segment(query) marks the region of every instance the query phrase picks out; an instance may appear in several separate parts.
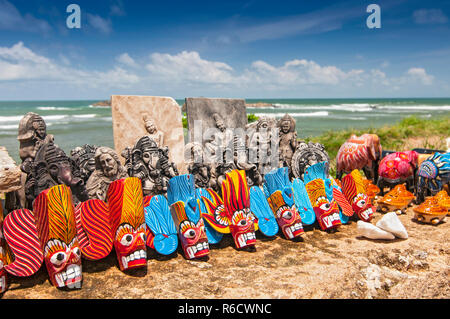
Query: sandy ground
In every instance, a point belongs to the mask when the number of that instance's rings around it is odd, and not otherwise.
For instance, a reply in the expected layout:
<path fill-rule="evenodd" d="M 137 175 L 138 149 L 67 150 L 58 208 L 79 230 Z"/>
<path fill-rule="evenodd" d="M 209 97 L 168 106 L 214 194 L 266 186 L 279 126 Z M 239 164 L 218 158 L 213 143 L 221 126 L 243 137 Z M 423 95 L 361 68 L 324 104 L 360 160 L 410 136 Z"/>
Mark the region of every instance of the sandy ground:
<path fill-rule="evenodd" d="M 10 277 L 10 288 L 2 298 L 10 298 L 446 298 L 450 298 L 449 273 L 450 250 L 448 246 L 450 230 L 450 221 L 434 226 L 415 222 L 410 208 L 406 214 L 399 216 L 409 234 L 409 239 L 388 241 L 370 240 L 358 237 L 355 222 L 342 226 L 338 232 L 331 234 L 315 229 L 307 229 L 304 240 L 293 242 L 280 237 L 266 238 L 259 233 L 255 251 L 239 251 L 235 249 L 230 236 L 226 236 L 219 246 L 213 248 L 206 260 L 187 261 L 180 250 L 170 256 L 159 256 L 150 248 L 147 268 L 124 273 L 119 270 L 114 251 L 102 261 L 95 262 L 83 261 L 83 284 L 81 289 L 71 291 L 55 288 L 50 283 L 44 265 L 35 276 L 27 278 Z M 381 213 L 375 213 L 374 224 L 381 218 Z"/>

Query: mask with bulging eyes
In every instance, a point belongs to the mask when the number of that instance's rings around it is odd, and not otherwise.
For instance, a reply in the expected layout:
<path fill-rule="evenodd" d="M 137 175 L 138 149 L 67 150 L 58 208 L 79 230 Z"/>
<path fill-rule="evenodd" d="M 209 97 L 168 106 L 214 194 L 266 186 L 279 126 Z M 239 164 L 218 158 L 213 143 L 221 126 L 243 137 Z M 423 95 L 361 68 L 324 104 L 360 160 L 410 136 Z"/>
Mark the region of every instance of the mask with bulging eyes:
<path fill-rule="evenodd" d="M 57 185 L 40 193 L 33 204 L 33 209 L 36 220 L 39 236 L 44 253 L 44 259 L 50 280 L 55 287 L 80 288 L 82 279 L 81 257 L 81 253 L 78 240 L 76 234 L 76 224 L 70 188 L 65 185 Z"/>
<path fill-rule="evenodd" d="M 145 267 L 147 263 L 146 238 L 146 227 L 144 214 L 142 185 L 140 179 L 133 177 L 117 180 L 111 183 L 108 189 L 107 196 L 109 207 L 111 222 L 111 226 L 114 236 L 114 246 L 119 264 L 119 266 L 122 271 L 133 268 L 141 267 Z"/>
<path fill-rule="evenodd" d="M 194 176 L 190 174 L 186 174 L 170 178 L 167 195 L 173 220 L 178 231 L 178 235 L 186 258 L 190 259 L 202 257 L 209 254 L 209 245 L 204 223 L 201 217 L 200 200 L 196 197 L 194 181 Z"/>
<path fill-rule="evenodd" d="M 255 228 L 255 216 L 250 210 L 249 189 L 248 189 L 245 171 L 241 170 L 234 170 L 226 174 L 226 180 L 222 182 L 223 203 L 230 222 L 229 227 L 237 248 L 242 248 L 255 245 L 256 241 Z"/>
<path fill-rule="evenodd" d="M 342 180 L 342 191 L 344 195 L 347 199 L 352 205 L 353 210 L 362 221 L 368 222 L 372 219 L 375 208 L 372 204 L 367 194 L 366 187 L 364 183 L 361 175 L 358 170 L 354 170 L 349 174 L 345 176 Z"/>

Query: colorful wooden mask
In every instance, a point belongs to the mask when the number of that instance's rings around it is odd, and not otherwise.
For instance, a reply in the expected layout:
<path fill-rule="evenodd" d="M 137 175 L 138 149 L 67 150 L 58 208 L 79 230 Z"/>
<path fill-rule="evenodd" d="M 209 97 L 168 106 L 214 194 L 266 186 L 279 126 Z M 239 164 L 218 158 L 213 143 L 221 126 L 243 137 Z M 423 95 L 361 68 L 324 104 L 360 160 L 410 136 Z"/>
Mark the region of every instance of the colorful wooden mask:
<path fill-rule="evenodd" d="M 93 199 L 80 203 L 75 210 L 75 214 L 77 233 L 81 251 L 83 257 L 90 260 L 98 260 L 107 257 L 113 248 L 113 240 L 110 222 L 109 209 L 107 202 L 97 199 Z"/>
<path fill-rule="evenodd" d="M 114 247 L 118 258 L 119 266 L 122 271 L 138 267 L 144 267 L 147 263 L 146 238 L 146 227 L 144 215 L 142 186 L 140 180 L 135 177 L 128 178 L 117 180 L 111 183 L 108 189 L 107 196 L 107 201 L 109 205 L 110 217 L 110 223 L 114 241 Z"/>
<path fill-rule="evenodd" d="M 267 200 L 265 195 L 261 189 L 257 186 L 250 187 L 250 209 L 252 213 L 256 216 L 257 220 L 257 224 L 259 229 L 264 235 L 269 236 L 273 236 L 278 233 L 279 227 L 277 221 Z"/>
<path fill-rule="evenodd" d="M 342 180 L 342 190 L 345 196 L 352 206 L 353 211 L 357 214 L 360 219 L 366 222 L 368 222 L 373 218 L 373 214 L 376 208 L 371 204 L 371 200 L 367 194 L 364 182 L 362 176 L 358 170 L 353 170 L 350 174 L 346 175 Z"/>
<path fill-rule="evenodd" d="M 302 224 L 306 225 L 310 225 L 314 223 L 316 219 L 314 210 L 309 199 L 308 194 L 306 190 L 304 182 L 299 178 L 295 178 L 292 183 L 292 187 L 294 194 L 294 201 L 301 218 Z"/>
<path fill-rule="evenodd" d="M 202 216 L 206 221 L 205 215 L 208 215 L 208 210 L 207 205 L 211 207 L 208 203 L 213 203 L 212 206 L 218 207 L 216 204 L 218 199 L 220 202 L 220 210 L 223 212 L 224 209 L 222 200 L 221 200 L 219 195 L 210 189 L 208 190 L 204 188 L 196 188 L 196 193 L 197 197 L 200 201 L 200 205 Z M 204 221 L 206 235 L 210 244 L 216 244 L 221 241 L 223 237 L 223 233 L 218 231 L 207 221 L 206 224 Z M 214 213 L 211 214 L 212 218 L 214 219 Z M 205 197 L 209 202 L 206 202 Z M 213 212 L 216 210 L 213 208 Z"/>
<path fill-rule="evenodd" d="M 3 261 L 6 272 L 15 276 L 22 277 L 30 276 L 37 272 L 43 263 L 44 258 L 33 213 L 29 210 L 25 209 L 21 209 L 10 212 L 5 218 L 3 224 L 3 234 L 5 241 L 3 247 Z"/>
<path fill-rule="evenodd" d="M 79 288 L 82 280 L 81 263 L 81 252 L 79 243 L 77 237 L 76 224 L 71 192 L 70 188 L 65 185 L 57 185 L 41 192 L 35 200 L 33 204 L 34 214 L 42 249 L 44 253 L 44 259 L 50 279 L 53 285 L 57 287 Z"/>
<path fill-rule="evenodd" d="M 284 235 L 288 239 L 292 239 L 296 237 L 302 236 L 304 232 L 300 215 L 294 203 L 294 196 L 292 186 L 289 180 L 288 167 L 283 167 L 265 174 L 265 186 L 269 196 L 267 199 L 271 208 Z"/>
<path fill-rule="evenodd" d="M 326 230 L 337 228 L 342 224 L 340 218 L 338 205 L 333 196 L 333 190 L 330 179 L 326 178 L 327 163 L 321 162 L 311 166 L 306 170 L 304 175 L 305 187 L 318 222 L 321 229 Z"/>
<path fill-rule="evenodd" d="M 200 203 L 196 196 L 194 181 L 194 176 L 190 174 L 186 174 L 170 178 L 167 193 L 168 201 L 173 220 L 178 231 L 178 235 L 186 258 L 190 259 L 202 257 L 209 254 L 209 245 L 203 220 L 201 217 Z"/>
<path fill-rule="evenodd" d="M 223 201 L 225 209 L 225 213 L 228 217 L 230 230 L 237 248 L 241 248 L 249 246 L 254 246 L 256 242 L 255 229 L 256 231 L 255 221 L 255 217 L 250 210 L 249 190 L 247 184 L 245 171 L 241 170 L 233 170 L 225 175 L 226 179 L 222 183 L 222 189 Z"/>
<path fill-rule="evenodd" d="M 7 264 L 6 255 L 6 242 L 3 235 L 3 209 L 1 203 L 0 204 L 0 294 L 1 294 L 6 291 L 7 287 L 7 275 L 6 270 L 4 266 Z"/>
<path fill-rule="evenodd" d="M 148 246 L 155 249 L 159 253 L 165 255 L 170 255 L 177 249 L 178 243 L 177 231 L 169 208 L 167 199 L 162 195 L 151 196 L 151 198 L 148 205 L 144 207 L 145 219 L 147 225 L 151 232 L 151 243 L 147 242 Z"/>

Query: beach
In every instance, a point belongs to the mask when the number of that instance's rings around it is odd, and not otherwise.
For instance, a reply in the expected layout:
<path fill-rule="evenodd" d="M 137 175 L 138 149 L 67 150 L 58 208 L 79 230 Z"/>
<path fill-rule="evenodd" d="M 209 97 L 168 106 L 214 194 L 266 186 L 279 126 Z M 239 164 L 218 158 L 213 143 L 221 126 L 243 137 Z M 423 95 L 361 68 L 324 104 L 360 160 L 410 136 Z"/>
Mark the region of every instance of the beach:
<path fill-rule="evenodd" d="M 306 138 L 320 135 L 327 131 L 335 131 L 349 129 L 366 129 L 371 127 L 375 128 L 395 123 L 408 116 L 414 115 L 421 119 L 439 118 L 450 113 L 450 99 L 411 99 L 246 99 L 247 104 L 260 103 L 269 104 L 274 106 L 247 107 L 247 114 L 254 114 L 258 116 L 274 116 L 279 118 L 288 113 L 296 119 L 296 127 L 299 138 Z M 19 120 L 28 112 L 35 112 L 42 116 L 47 124 L 47 131 L 55 136 L 55 141 L 66 153 L 70 154 L 70 150 L 77 146 L 88 144 L 113 147 L 112 117 L 110 106 L 93 106 L 101 100 L 88 100 L 84 101 L 6 101 L 0 102 L 0 145 L 6 147 L 12 158 L 19 163 L 17 133 Z M 176 99 L 177 103 L 182 106 L 185 99 Z"/>

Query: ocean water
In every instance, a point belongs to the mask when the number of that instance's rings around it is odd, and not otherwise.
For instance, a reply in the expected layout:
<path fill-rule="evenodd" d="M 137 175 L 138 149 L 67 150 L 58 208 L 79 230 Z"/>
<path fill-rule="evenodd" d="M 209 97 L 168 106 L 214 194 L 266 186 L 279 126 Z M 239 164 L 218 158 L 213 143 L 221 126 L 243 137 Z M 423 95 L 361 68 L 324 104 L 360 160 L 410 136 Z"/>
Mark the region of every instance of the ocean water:
<path fill-rule="evenodd" d="M 450 114 L 450 98 L 440 99 L 416 99 L 246 99 L 247 104 L 260 102 L 271 103 L 275 107 L 261 108 L 247 108 L 247 113 L 252 113 L 258 116 L 270 116 L 281 117 L 287 113 L 296 118 L 298 137 L 316 136 L 328 130 L 339 130 L 353 128 L 378 127 L 388 124 L 392 124 L 411 114 L 423 118 L 432 118 Z M 113 147 L 112 115 L 110 107 L 95 107 L 91 105 L 99 101 L 1 101 L 0 106 L 0 146 L 5 146 L 13 158 L 18 161 L 19 144 L 17 140 L 18 124 L 23 115 L 30 111 L 42 115 L 47 124 L 47 132 L 55 136 L 55 142 L 69 154 L 70 150 L 77 146 L 88 144 Z M 176 100 L 181 107 L 185 100 Z"/>

